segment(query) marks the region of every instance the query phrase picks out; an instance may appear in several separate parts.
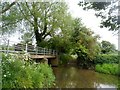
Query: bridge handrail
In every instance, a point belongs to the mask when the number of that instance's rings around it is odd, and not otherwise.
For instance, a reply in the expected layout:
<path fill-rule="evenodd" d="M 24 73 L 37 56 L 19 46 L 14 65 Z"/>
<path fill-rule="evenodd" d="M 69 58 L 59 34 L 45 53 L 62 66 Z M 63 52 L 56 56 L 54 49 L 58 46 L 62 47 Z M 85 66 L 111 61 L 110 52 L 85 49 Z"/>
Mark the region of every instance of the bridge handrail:
<path fill-rule="evenodd" d="M 20 52 L 24 51 L 29 53 L 32 54 L 40 54 L 44 55 L 42 54 L 47 55 L 57 55 L 56 51 L 54 50 L 41 47 L 36 46 L 35 48 L 35 46 L 31 44 L 32 45 L 28 44 L 24 45 L 25 44 L 16 44 L 18 45 L 14 45 L 13 50 L 9 50 L 8 46 L 6 50 L 0 50 L 0 52 L 9 52 L 7 53 L 12 52 Z"/>

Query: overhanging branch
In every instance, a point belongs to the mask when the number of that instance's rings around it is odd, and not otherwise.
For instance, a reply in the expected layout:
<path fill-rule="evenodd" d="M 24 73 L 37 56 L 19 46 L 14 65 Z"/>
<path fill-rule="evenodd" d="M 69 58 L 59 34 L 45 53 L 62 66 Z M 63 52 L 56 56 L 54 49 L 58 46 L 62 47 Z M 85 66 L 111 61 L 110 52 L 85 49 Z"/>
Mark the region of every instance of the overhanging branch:
<path fill-rule="evenodd" d="M 8 10 L 14 5 L 17 3 L 15 2 L 12 3 L 0 12 L 0 14 L 4 13 Z"/>
<path fill-rule="evenodd" d="M 19 3 L 17 3 L 20 11 L 28 22 L 34 26 L 34 25 L 27 17 L 20 7 Z"/>

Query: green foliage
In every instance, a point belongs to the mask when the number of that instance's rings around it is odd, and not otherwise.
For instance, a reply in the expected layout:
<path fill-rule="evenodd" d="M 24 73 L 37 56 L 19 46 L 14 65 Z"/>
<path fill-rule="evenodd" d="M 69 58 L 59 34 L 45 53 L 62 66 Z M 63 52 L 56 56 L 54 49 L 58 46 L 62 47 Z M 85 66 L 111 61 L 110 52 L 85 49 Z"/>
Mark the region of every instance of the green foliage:
<path fill-rule="evenodd" d="M 61 53 L 69 53 L 69 52 L 71 48 L 71 43 L 68 38 L 56 36 L 52 38 L 48 41 L 49 45 L 49 48 L 56 50 L 58 50 L 56 51 L 60 54 Z M 68 47 L 65 47 L 66 46 Z"/>
<path fill-rule="evenodd" d="M 29 62 L 22 60 L 21 60 L 16 56 L 12 55 L 8 55 L 8 56 L 4 54 L 2 56 L 2 87 L 5 88 L 41 88 L 46 87 L 44 88 L 51 87 L 53 85 L 55 78 L 53 74 L 52 69 L 47 65 L 49 64 L 37 64 L 33 62 Z"/>
<path fill-rule="evenodd" d="M 117 14 L 114 14 L 114 11 L 117 11 L 119 8 L 119 6 L 115 3 L 119 1 L 115 0 L 117 1 L 111 0 L 111 2 L 81 2 L 80 1 L 79 6 L 83 7 L 84 10 L 87 10 L 92 9 L 96 11 L 98 11 L 94 14 L 98 17 L 101 17 L 102 18 L 100 27 L 103 28 L 103 27 L 110 28 L 108 29 L 114 31 L 119 30 L 120 24 L 120 22 L 118 21 L 120 21 Z"/>
<path fill-rule="evenodd" d="M 11 31 L 15 31 L 15 27 L 17 27 L 21 28 L 21 29 L 18 31 L 23 33 L 22 38 L 24 41 L 25 42 L 31 41 L 31 39 L 29 38 L 36 39 L 37 45 L 43 47 L 44 47 L 44 44 L 47 44 L 43 41 L 47 38 L 48 40 L 47 36 L 52 37 L 57 34 L 55 33 L 59 31 L 57 30 L 62 30 L 60 31 L 66 33 L 67 30 L 68 32 L 71 27 L 71 19 L 70 21 L 71 16 L 69 12 L 68 14 L 68 8 L 65 2 L 58 2 L 52 1 L 50 2 L 18 2 L 8 10 L 10 12 L 8 13 L 3 13 L 2 18 L 3 23 L 2 28 L 2 29 L 6 29 L 2 31 L 2 34 L 11 33 L 15 33 Z M 3 8 L 8 6 L 10 4 L 6 2 L 0 4 Z M 24 25 L 22 29 L 21 25 L 21 24 Z"/>
<path fill-rule="evenodd" d="M 15 33 L 16 29 L 15 29 L 17 26 L 18 22 L 20 22 L 22 18 L 21 13 L 19 13 L 19 11 L 17 7 L 16 8 L 16 4 L 9 9 L 8 10 L 8 11 L 0 15 L 3 15 L 1 16 L 2 18 L 1 17 L 2 23 L 2 27 L 0 27 L 2 30 L 2 32 L 1 31 L 0 34 L 2 33 L 2 36 L 4 34 L 10 33 L 8 34 Z M 3 11 L 3 9 L 4 9 L 10 5 L 10 2 L 4 2 L 0 3 L 0 5 Z"/>
<path fill-rule="evenodd" d="M 110 64 L 114 63 L 118 64 L 119 63 L 119 59 L 118 55 L 106 54 L 100 54 L 102 55 L 97 55 L 94 60 L 94 63 L 97 64 L 101 64 L 105 63 Z"/>
<path fill-rule="evenodd" d="M 59 60 L 60 58 L 60 64 L 67 64 L 69 60 L 73 59 L 73 57 L 71 55 L 67 54 L 60 54 L 59 58 L 60 56 Z"/>
<path fill-rule="evenodd" d="M 91 68 L 92 68 L 92 64 L 93 66 L 92 62 L 93 63 L 90 57 L 89 56 L 88 48 L 87 50 L 84 46 L 80 45 L 79 50 L 78 48 L 76 52 L 78 56 L 77 61 L 78 66 L 80 66 L 82 68 L 88 68 L 86 69 Z"/>
<path fill-rule="evenodd" d="M 102 41 L 101 44 L 101 51 L 103 54 L 112 53 L 116 51 L 114 44 L 112 44 L 108 41 Z"/>
<path fill-rule="evenodd" d="M 97 64 L 95 67 L 95 71 L 103 73 L 108 74 L 118 75 L 119 74 L 118 65 L 119 64 L 101 64 L 103 65 Z"/>
<path fill-rule="evenodd" d="M 73 46 L 72 45 L 73 49 L 73 53 L 77 54 L 78 58 L 77 61 L 78 59 L 78 65 L 80 65 L 80 66 L 88 68 L 88 67 L 90 64 L 90 63 L 93 59 L 95 55 L 99 52 L 99 48 L 97 42 L 98 36 L 93 36 L 94 33 L 87 28 L 81 24 L 81 21 L 78 17 L 76 20 L 75 18 L 73 25 L 74 29 L 73 29 L 71 37 L 71 41 Z"/>

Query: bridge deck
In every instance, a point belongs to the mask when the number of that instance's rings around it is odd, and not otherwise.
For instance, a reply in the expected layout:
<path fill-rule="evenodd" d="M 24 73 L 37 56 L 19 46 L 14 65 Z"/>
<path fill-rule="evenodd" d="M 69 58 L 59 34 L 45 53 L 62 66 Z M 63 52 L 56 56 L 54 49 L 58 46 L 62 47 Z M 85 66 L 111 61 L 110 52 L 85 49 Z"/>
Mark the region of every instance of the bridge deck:
<path fill-rule="evenodd" d="M 38 59 L 43 58 L 55 58 L 57 56 L 51 55 L 30 55 L 30 59 L 31 58 L 35 59 L 40 58 Z"/>

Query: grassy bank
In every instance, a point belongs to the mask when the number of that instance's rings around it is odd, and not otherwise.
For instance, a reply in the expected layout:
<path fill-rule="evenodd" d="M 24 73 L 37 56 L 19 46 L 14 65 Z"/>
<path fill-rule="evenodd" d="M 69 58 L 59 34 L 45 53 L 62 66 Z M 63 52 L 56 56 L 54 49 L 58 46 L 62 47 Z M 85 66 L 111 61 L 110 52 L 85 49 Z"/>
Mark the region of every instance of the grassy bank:
<path fill-rule="evenodd" d="M 95 71 L 102 73 L 115 75 L 119 75 L 119 70 L 118 66 L 120 65 L 116 64 L 97 64 L 95 67 Z"/>
<path fill-rule="evenodd" d="M 37 64 L 33 62 L 29 61 L 25 61 L 25 60 L 19 58 L 18 55 L 8 55 L 2 54 L 2 88 L 46 88 L 50 87 L 54 84 L 55 78 L 55 77 L 50 66 L 47 64 Z"/>

